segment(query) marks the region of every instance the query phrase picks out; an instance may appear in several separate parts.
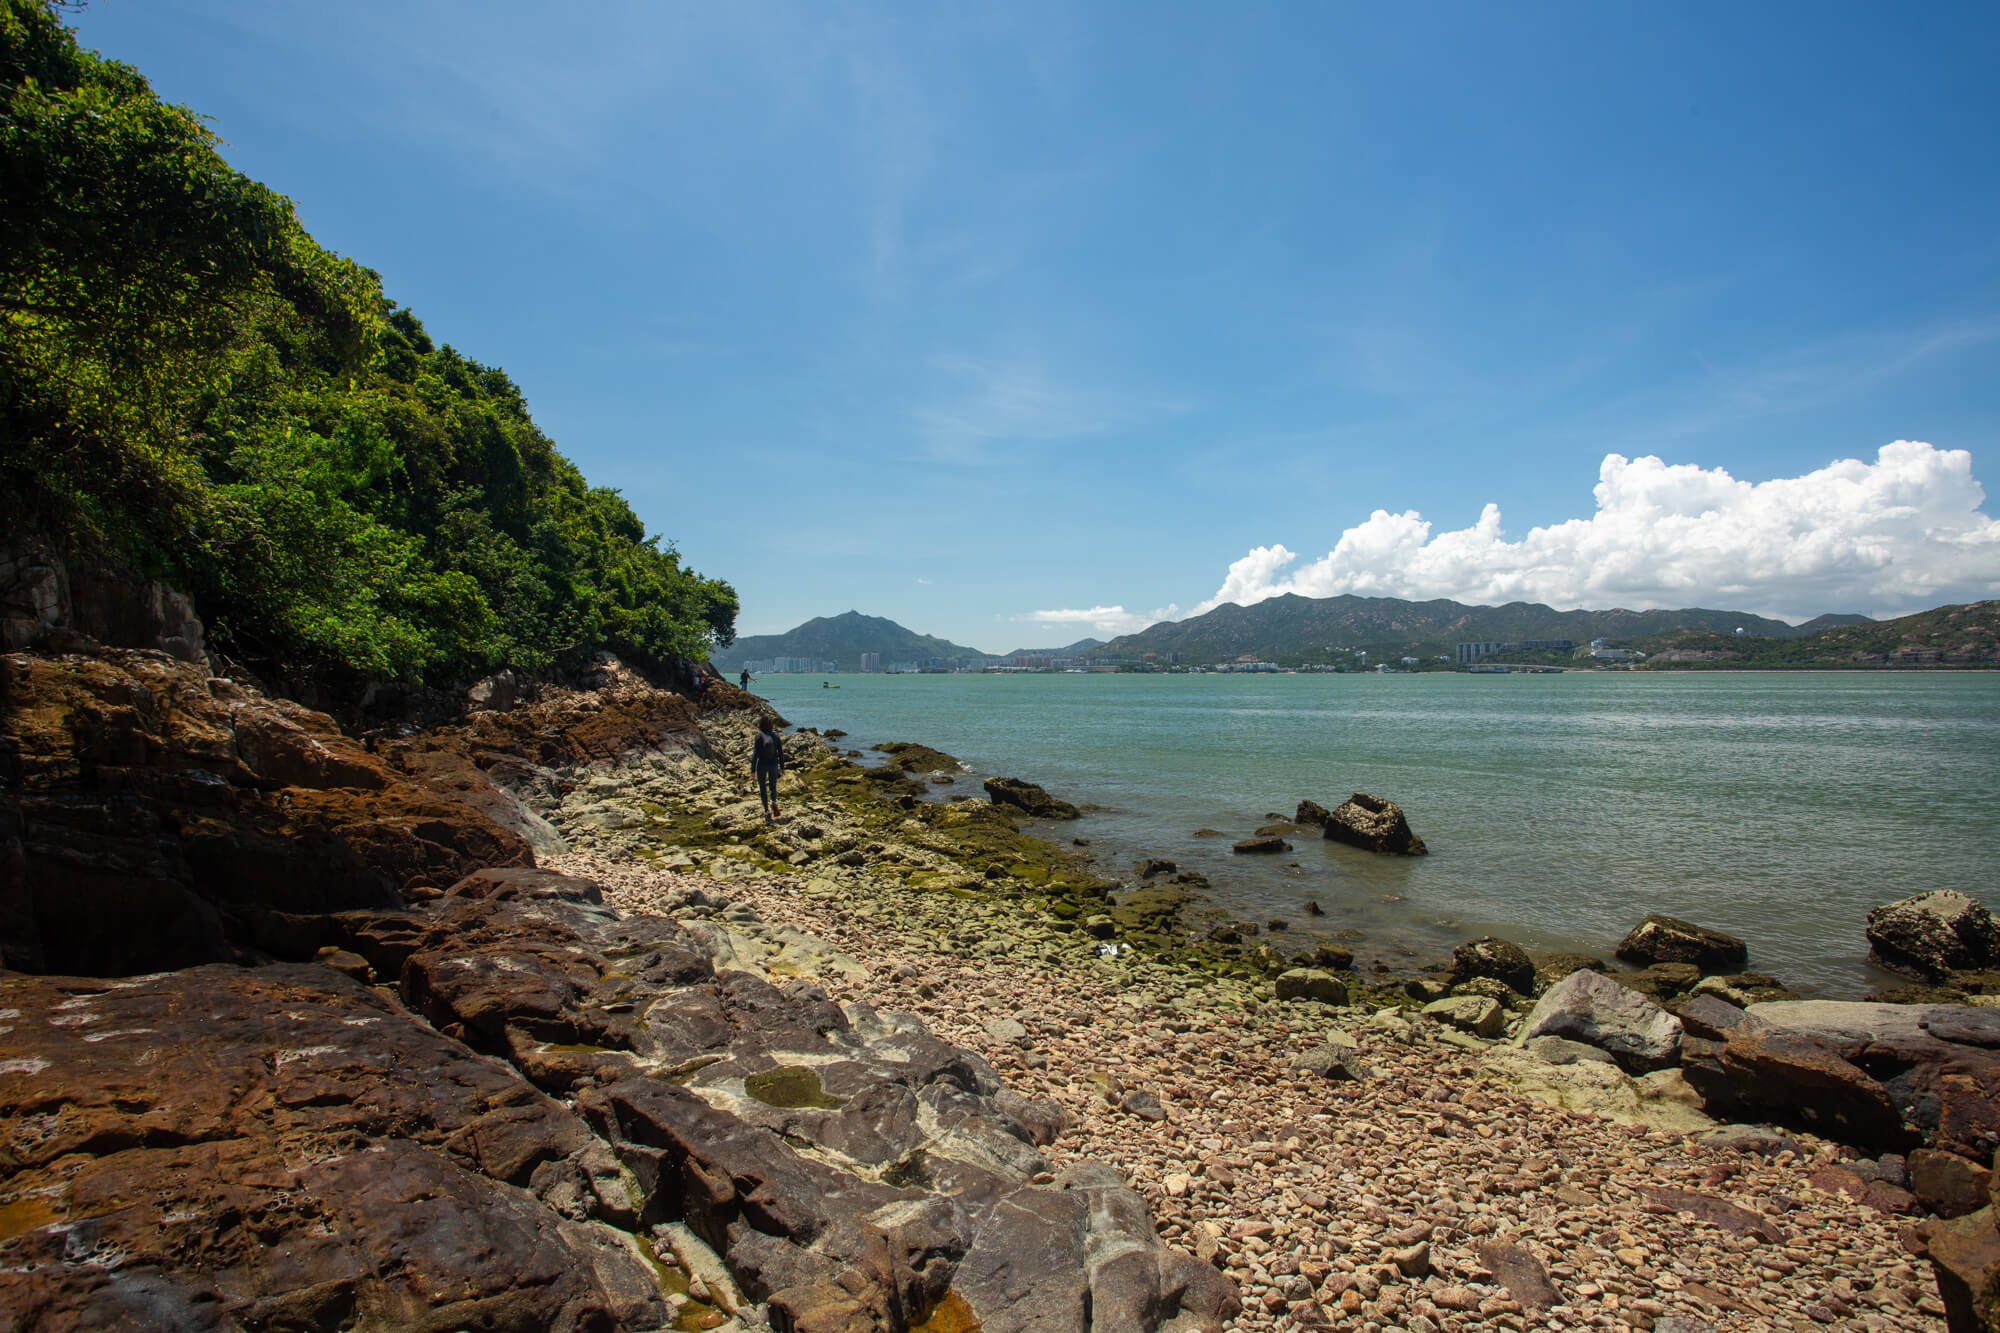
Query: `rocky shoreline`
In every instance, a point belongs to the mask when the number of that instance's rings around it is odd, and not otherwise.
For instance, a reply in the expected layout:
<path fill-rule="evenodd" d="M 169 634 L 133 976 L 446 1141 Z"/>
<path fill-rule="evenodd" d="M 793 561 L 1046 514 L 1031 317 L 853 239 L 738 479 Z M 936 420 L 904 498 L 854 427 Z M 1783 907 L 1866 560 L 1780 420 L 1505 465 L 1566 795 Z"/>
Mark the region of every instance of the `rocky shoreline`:
<path fill-rule="evenodd" d="M 21 1328 L 1340 1328 L 1941 1329 L 1989 1327 L 1991 1094 L 1999 1037 L 1977 1007 L 1901 1005 L 1848 1032 L 1857 1014 L 1773 1010 L 1739 974 L 1656 960 L 1650 995 L 1582 966 L 1529 968 L 1490 946 L 1429 979 L 1357 974 L 1336 944 L 1245 933 L 1203 909 L 1198 884 L 1168 865 L 1115 882 L 990 799 L 921 800 L 937 752 L 902 746 L 868 769 L 813 732 L 792 733 L 782 819 L 766 825 L 749 790 L 746 747 L 762 702 L 718 684 L 698 704 L 607 664 L 571 688 L 547 687 L 428 731 L 382 727 L 364 737 L 155 653 L 6 657 L 5 972 L 0 979 L 0 1304 Z M 1807 1073 L 1821 1081 L 1803 1102 L 1757 1106 L 1745 1090 Z M 1672 1060 L 1640 1054 L 1645 1026 L 1674 1033 Z M 1779 1126 L 1717 1123 L 1719 1109 L 1781 1118 Z"/>

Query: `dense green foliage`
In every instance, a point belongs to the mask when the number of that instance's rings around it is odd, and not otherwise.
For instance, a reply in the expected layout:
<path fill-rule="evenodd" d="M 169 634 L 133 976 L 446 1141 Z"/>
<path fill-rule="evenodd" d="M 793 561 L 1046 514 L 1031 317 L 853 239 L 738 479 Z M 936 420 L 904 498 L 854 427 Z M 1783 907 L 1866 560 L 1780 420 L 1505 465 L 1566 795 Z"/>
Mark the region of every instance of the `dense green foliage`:
<path fill-rule="evenodd" d="M 696 656 L 733 641 L 734 590 L 685 569 L 614 490 L 590 486 L 533 423 L 520 390 L 500 371 L 433 344 L 416 318 L 384 298 L 376 274 L 324 250 L 298 224 L 289 201 L 230 169 L 197 116 L 159 100 L 136 70 L 79 48 L 47 0 L 0 0 L 0 482 L 9 530 L 38 530 L 73 548 L 108 547 L 136 567 L 191 591 L 221 652 L 290 677 L 464 679 L 502 665 L 538 670 L 605 646 L 645 666 Z"/>

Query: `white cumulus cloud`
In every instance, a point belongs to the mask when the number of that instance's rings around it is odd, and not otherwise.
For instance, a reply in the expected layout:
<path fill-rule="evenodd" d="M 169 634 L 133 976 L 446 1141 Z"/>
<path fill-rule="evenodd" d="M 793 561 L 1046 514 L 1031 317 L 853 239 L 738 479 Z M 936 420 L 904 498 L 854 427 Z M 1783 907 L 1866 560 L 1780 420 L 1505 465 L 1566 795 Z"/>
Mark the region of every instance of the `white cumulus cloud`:
<path fill-rule="evenodd" d="M 1609 453 L 1600 467 L 1595 513 L 1507 539 L 1498 506 L 1488 503 L 1473 526 L 1438 533 L 1419 513 L 1377 510 L 1363 523 L 1345 530 L 1328 554 L 1305 565 L 1284 545 L 1259 546 L 1232 563 L 1221 587 L 1188 615 L 1232 602 L 1246 605 L 1288 592 L 1317 598 L 1345 594 L 1496 604 L 1521 599 L 1569 608 L 1719 606 L 1795 620 L 1834 610 L 1885 616 L 2000 594 L 2000 523 L 1981 511 L 1985 497 L 1965 450 L 1940 450 L 1923 442 L 1899 441 L 1881 447 L 1874 462 L 1844 459 L 1803 476 L 1751 483 L 1720 470 Z M 1036 615 L 1087 617 L 1116 607 Z"/>

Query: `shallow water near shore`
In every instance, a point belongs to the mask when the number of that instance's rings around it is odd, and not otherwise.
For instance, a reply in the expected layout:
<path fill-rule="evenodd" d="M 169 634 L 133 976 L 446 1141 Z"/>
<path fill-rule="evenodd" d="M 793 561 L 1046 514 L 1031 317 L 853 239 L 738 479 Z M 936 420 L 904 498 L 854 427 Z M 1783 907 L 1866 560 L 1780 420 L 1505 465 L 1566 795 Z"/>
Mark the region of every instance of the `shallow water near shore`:
<path fill-rule="evenodd" d="M 1603 957 L 1647 911 L 1680 915 L 1749 940 L 1751 965 L 1804 992 L 1844 998 L 1896 979 L 1867 966 L 1863 926 L 1870 907 L 1931 888 L 1958 888 L 1990 902 L 2000 854 L 2000 674 L 1567 673 L 1560 675 L 767 675 L 752 684 L 796 725 L 845 729 L 844 748 L 913 740 L 953 753 L 979 775 L 1021 776 L 1088 808 L 1084 818 L 1050 833 L 1088 838 L 1105 874 L 1128 878 L 1139 856 L 1164 856 L 1209 875 L 1216 905 L 1252 921 L 1284 918 L 1300 928 L 1363 931 L 1362 955 L 1415 966 L 1480 933 L 1501 934 L 1531 948 L 1574 948 Z M 1232 856 L 1228 845 L 1307 797 L 1330 808 L 1358 789 L 1397 800 L 1432 851 L 1424 858 L 1378 857 L 1300 832 L 1286 856 Z M 977 776 L 940 791 L 979 794 Z M 1195 838 L 1204 826 L 1228 836 Z"/>

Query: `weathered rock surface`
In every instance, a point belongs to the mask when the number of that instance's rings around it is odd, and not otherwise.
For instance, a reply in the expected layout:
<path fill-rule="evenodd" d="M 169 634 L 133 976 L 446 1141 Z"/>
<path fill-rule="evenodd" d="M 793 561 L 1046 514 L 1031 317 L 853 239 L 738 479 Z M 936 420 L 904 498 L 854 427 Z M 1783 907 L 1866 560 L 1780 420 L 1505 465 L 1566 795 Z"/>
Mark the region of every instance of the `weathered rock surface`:
<path fill-rule="evenodd" d="M 1722 1117 L 1745 1116 L 1795 1125 L 1836 1140 L 1876 1151 L 1904 1149 L 1919 1141 L 1885 1087 L 1863 1069 L 1808 1033 L 1772 1025 L 1752 1012 L 1738 1011 L 1711 997 L 1700 997 L 1683 1012 L 1691 1030 L 1716 1031 L 1716 1037 L 1689 1036 L 1682 1045 L 1682 1073 L 1711 1113 Z"/>
<path fill-rule="evenodd" d="M 1489 977 L 1501 982 L 1513 991 L 1522 995 L 1532 994 L 1535 983 L 1536 968 L 1526 953 L 1512 942 L 1496 937 L 1482 937 L 1458 946 L 1452 956 L 1452 978 L 1454 983 L 1463 983 L 1475 977 Z"/>
<path fill-rule="evenodd" d="M 2000 925 L 1985 906 L 1970 895 L 1953 890 L 1937 890 L 1878 907 L 1869 912 L 1865 932 L 1871 946 L 1871 960 L 1886 968 L 1940 981 L 1954 971 L 2000 967 Z"/>
<path fill-rule="evenodd" d="M 1290 844 L 1281 837 L 1267 835 L 1241 839 L 1232 844 L 1232 854 L 1276 854 L 1291 850 Z"/>
<path fill-rule="evenodd" d="M 59 1327 L 86 1327 L 141 1288 L 160 1310 L 211 1309 L 210 1328 L 251 1327 L 347 1311 L 378 1327 L 647 1328 L 665 1324 L 650 1269 L 615 1231 L 681 1219 L 720 1255 L 738 1289 L 799 1333 L 908 1325 L 953 1300 L 984 1328 L 1083 1330 L 1115 1311 L 1117 1327 L 1219 1327 L 1236 1306 L 1226 1278 L 1157 1242 L 1143 1202 L 1106 1169 L 1081 1162 L 1048 1186 L 1032 1185 L 1063 1112 L 1007 1093 L 989 1065 L 904 1015 L 833 1003 L 816 983 L 716 968 L 747 936 L 779 933 L 744 911 L 690 898 L 687 922 L 614 913 L 591 882 L 536 869 L 479 872 L 418 911 L 262 915 L 258 944 L 276 954 L 336 947 L 400 983 L 401 998 L 430 1025 L 327 967 L 211 968 L 125 983 L 6 978 L 0 1002 L 22 1012 L 0 1036 L 0 1134 L 49 1146 L 0 1179 L 8 1197 L 57 1185 L 56 1162 L 70 1175 L 62 1209 L 6 1242 L 6 1281 Z M 77 1228 L 152 1263 L 123 1286 L 125 1266 L 90 1265 Z M 122 1180 L 159 1180 L 160 1209 L 120 1212 Z M 206 1174 L 184 1209 L 167 1181 L 191 1169 Z M 126 1159 L 134 1146 L 171 1153 L 157 1169 Z M 240 1159 L 200 1155 L 223 1138 L 241 1138 Z M 181 1243 L 171 1209 L 194 1210 Z M 547 1094 L 575 1095 L 582 1122 Z M 266 1237 L 287 1262 L 262 1261 Z"/>
<path fill-rule="evenodd" d="M 1318 821 L 1302 803 L 1298 823 L 1322 823 L 1325 837 L 1379 853 L 1421 855 L 1428 852 L 1423 840 L 1412 831 L 1400 807 L 1395 802 L 1357 791 L 1345 802 Z"/>
<path fill-rule="evenodd" d="M 596 1218 L 633 1215 L 628 1182 L 611 1153 L 571 1113 L 500 1064 L 471 1055 L 378 994 L 326 968 L 304 965 L 249 970 L 215 965 L 125 982 L 13 975 L 0 984 L 10 1030 L 0 1034 L 0 1135 L 10 1147 L 0 1178 L 11 1216 L 0 1245 L 0 1306 L 36 1330 L 326 1328 L 647 1329 L 668 1321 L 655 1274 L 626 1235 Z"/>
<path fill-rule="evenodd" d="M 1579 970 L 1564 978 L 1539 999 L 1522 1028 L 1522 1041 L 1544 1036 L 1556 1036 L 1594 1046 L 1611 1055 L 1626 1071 L 1640 1074 L 1677 1065 L 1682 1038 L 1682 1023 L 1649 998 L 1595 971 Z"/>
<path fill-rule="evenodd" d="M 1466 995 L 1441 998 L 1424 1006 L 1421 1013 L 1479 1037 L 1489 1039 L 1496 1036 L 1504 1029 L 1506 1021 L 1505 1011 L 1497 1001 L 1488 997 Z"/>
<path fill-rule="evenodd" d="M 1646 965 L 1661 963 L 1686 963 L 1698 967 L 1704 975 L 1728 971 L 1740 971 L 1747 958 L 1747 946 L 1741 939 L 1670 916 L 1651 914 L 1621 940 L 1615 950 L 1615 956 L 1626 961 Z"/>
<path fill-rule="evenodd" d="M 1036 817 L 1058 819 L 1073 819 L 1079 816 L 1076 806 L 1052 796 L 1038 785 L 1014 778 L 989 778 L 982 784 L 994 804 L 1012 806 Z"/>
<path fill-rule="evenodd" d="M 60 657 L 0 656 L 0 698 L 5 698 L 8 745 L 0 757 L 0 962 L 19 970 L 116 974 L 240 957 L 245 909 L 312 911 L 399 904 L 404 890 L 444 887 L 477 866 L 531 861 L 526 842 L 450 793 L 428 788 L 342 735 L 328 718 L 289 701 L 272 699 L 160 652 L 109 650 Z"/>

